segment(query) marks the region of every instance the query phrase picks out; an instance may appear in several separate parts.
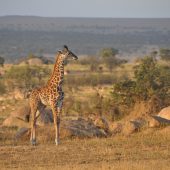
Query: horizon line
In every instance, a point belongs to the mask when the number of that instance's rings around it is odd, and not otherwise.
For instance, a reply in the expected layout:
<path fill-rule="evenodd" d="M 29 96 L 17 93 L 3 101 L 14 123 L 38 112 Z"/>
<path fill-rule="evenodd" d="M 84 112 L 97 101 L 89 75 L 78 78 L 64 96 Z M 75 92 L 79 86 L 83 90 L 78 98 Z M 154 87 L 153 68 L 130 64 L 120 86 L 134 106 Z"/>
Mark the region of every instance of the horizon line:
<path fill-rule="evenodd" d="M 79 18 L 82 19 L 80 18 L 85 19 L 170 19 L 170 17 L 92 17 L 94 16 L 90 17 L 87 17 L 83 16 L 79 17 L 75 16 L 47 16 L 31 15 L 0 15 L 0 17 L 31 17 L 46 18 L 61 18 L 65 19 L 63 18 L 72 19 L 77 18 L 77 19 Z"/>

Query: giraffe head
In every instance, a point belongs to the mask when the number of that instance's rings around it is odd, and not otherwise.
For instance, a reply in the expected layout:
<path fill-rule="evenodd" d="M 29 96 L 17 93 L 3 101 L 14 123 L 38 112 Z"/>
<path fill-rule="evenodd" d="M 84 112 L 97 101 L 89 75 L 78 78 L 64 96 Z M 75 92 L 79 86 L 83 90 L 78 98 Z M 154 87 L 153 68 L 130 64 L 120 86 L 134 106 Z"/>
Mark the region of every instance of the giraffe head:
<path fill-rule="evenodd" d="M 62 56 L 64 60 L 70 59 L 77 60 L 78 58 L 74 53 L 70 51 L 66 45 L 65 44 L 62 51 L 60 51 L 63 55 Z"/>

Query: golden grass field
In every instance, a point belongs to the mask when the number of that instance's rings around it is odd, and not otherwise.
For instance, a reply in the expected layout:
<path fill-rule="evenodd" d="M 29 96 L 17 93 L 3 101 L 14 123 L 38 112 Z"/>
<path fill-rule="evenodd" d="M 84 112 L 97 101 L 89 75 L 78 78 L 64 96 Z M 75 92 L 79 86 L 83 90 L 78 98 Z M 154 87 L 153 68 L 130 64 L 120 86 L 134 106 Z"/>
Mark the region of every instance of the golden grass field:
<path fill-rule="evenodd" d="M 18 141 L 13 140 L 13 135 L 16 129 L 14 128 L 5 128 L 1 129 L 0 134 L 0 169 L 39 169 L 37 170 L 46 169 L 64 169 L 68 170 L 73 169 L 77 170 L 80 169 L 100 169 L 105 170 L 105 169 L 128 170 L 168 170 L 170 166 L 170 127 L 155 129 L 151 129 L 144 132 L 140 132 L 129 136 L 120 136 L 105 138 L 86 138 L 82 139 L 72 138 L 62 138 L 62 142 L 59 146 L 55 146 L 54 141 L 45 137 L 48 132 L 39 131 L 39 142 L 37 146 L 31 146 L 27 137 Z M 49 130 L 44 128 L 44 131 Z"/>
<path fill-rule="evenodd" d="M 119 135 L 106 138 L 85 138 L 81 139 L 74 137 L 69 137 L 62 135 L 61 145 L 56 146 L 54 142 L 53 130 L 45 127 L 38 129 L 38 146 L 31 146 L 29 140 L 29 134 L 18 140 L 13 139 L 18 128 L 12 127 L 1 127 L 2 122 L 11 112 L 24 103 L 23 101 L 7 99 L 6 101 L 0 101 L 1 106 L 5 106 L 5 109 L 2 109 L 0 115 L 0 170 L 6 169 L 27 170 L 51 170 L 55 169 L 60 170 L 71 170 L 69 169 L 78 170 L 108 170 L 106 169 L 115 170 L 170 170 L 170 127 L 153 128 L 147 129 L 137 133 L 132 134 L 128 136 Z M 80 101 L 89 101 L 88 97 L 93 97 L 95 90 L 88 87 L 81 87 L 75 95 L 73 92 L 75 98 Z M 132 70 L 132 65 L 125 64 L 124 68 L 118 68 L 116 73 L 120 73 L 120 70 L 123 70 L 123 74 L 128 73 L 128 77 L 133 77 Z M 65 69 L 72 70 L 80 70 L 80 66 L 68 65 Z M 90 68 L 85 67 L 81 67 L 81 71 L 86 71 Z M 111 87 L 106 88 L 108 94 Z M 66 96 L 71 94 L 73 93 L 67 93 Z M 122 75 L 121 71 L 120 77 Z"/>

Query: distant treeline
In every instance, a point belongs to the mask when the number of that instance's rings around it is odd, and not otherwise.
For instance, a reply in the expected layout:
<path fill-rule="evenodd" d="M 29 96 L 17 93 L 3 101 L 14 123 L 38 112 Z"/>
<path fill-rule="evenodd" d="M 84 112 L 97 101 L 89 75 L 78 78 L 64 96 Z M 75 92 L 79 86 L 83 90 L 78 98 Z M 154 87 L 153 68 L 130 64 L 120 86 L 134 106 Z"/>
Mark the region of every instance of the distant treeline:
<path fill-rule="evenodd" d="M 0 17 L 0 56 L 4 57 L 6 61 L 15 61 L 20 58 L 26 56 L 30 53 L 41 55 L 44 53 L 49 54 L 54 54 L 62 45 L 67 44 L 76 54 L 81 55 L 79 54 L 96 55 L 103 48 L 108 47 L 112 47 L 120 50 L 120 55 L 124 54 L 129 55 L 134 54 L 143 56 L 147 53 L 149 48 L 169 48 L 170 42 L 170 24 L 169 19 L 90 19 L 86 18 L 82 19 L 78 18 L 52 18 L 32 17 L 28 17 L 10 16 L 8 17 Z"/>

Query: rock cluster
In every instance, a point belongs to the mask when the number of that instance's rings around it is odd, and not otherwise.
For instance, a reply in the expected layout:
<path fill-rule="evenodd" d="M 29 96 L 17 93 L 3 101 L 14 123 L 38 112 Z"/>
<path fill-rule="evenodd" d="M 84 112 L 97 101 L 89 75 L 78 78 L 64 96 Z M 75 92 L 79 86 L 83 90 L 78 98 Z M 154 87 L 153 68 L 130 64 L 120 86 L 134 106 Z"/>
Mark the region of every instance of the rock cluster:
<path fill-rule="evenodd" d="M 170 124 L 170 106 L 161 110 L 157 115 L 153 116 L 149 116 L 145 118 L 138 118 L 131 120 L 124 120 L 111 123 L 106 118 L 101 116 L 93 117 L 93 119 L 88 118 L 74 117 L 62 117 L 61 120 L 61 133 L 65 134 L 65 136 L 87 137 L 102 137 L 113 136 L 117 134 L 121 134 L 127 136 L 133 133 L 140 131 L 145 128 L 149 128 L 158 127 L 162 124 Z M 16 138 L 18 138 L 30 131 L 30 109 L 29 105 L 25 105 L 12 112 L 8 118 L 3 122 L 2 126 L 13 126 L 18 127 L 18 131 L 16 135 Z M 40 115 L 37 121 L 37 126 L 39 127 L 37 128 L 50 126 L 53 127 L 53 115 L 51 110 L 49 109 L 44 109 Z"/>

